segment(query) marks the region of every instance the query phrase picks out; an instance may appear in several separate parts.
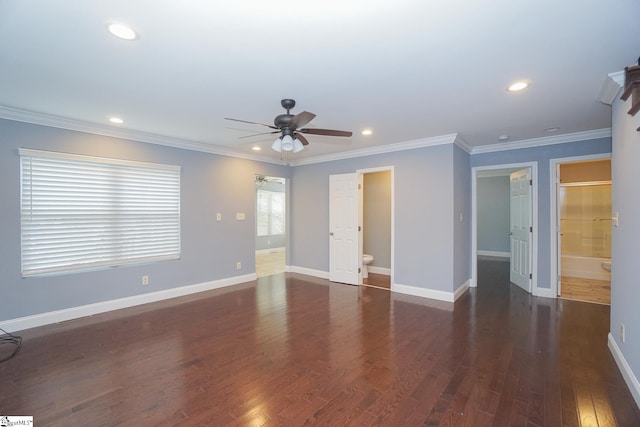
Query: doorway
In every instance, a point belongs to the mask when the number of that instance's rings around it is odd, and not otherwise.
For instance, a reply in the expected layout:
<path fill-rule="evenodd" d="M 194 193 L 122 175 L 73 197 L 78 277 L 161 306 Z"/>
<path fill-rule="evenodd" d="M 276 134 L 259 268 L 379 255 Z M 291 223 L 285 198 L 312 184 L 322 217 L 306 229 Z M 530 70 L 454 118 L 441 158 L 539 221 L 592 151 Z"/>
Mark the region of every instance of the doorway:
<path fill-rule="evenodd" d="M 477 287 L 478 267 L 478 259 L 502 260 L 509 263 L 513 282 L 516 275 L 519 281 L 517 285 L 534 295 L 542 295 L 544 291 L 537 288 L 537 282 L 538 206 L 537 162 L 472 167 L 472 227 L 471 244 L 472 256 L 471 287 Z M 488 193 L 483 190 L 482 179 L 500 180 L 500 185 L 490 183 Z M 515 202 L 526 194 L 528 202 L 524 205 Z M 488 206 L 494 211 L 488 214 L 483 211 L 483 206 Z M 485 199 L 489 195 L 491 199 Z"/>
<path fill-rule="evenodd" d="M 556 227 L 555 240 L 556 247 L 554 265 L 556 274 L 557 296 L 561 298 L 609 305 L 611 297 L 611 244 L 612 222 L 611 177 L 611 158 L 601 156 L 596 158 L 564 159 L 557 159 L 551 163 L 555 174 L 552 216 Z"/>
<path fill-rule="evenodd" d="M 260 175 L 255 175 L 256 210 L 255 241 L 255 254 L 256 276 L 258 278 L 285 272 L 286 264 L 286 182 L 285 178 Z"/>
<path fill-rule="evenodd" d="M 391 171 L 387 170 L 361 171 L 362 183 L 362 199 L 361 203 L 362 218 L 361 222 L 363 231 L 361 236 L 362 244 L 362 262 L 368 261 L 370 263 L 362 266 L 362 284 L 385 289 L 391 289 L 391 226 L 392 222 L 391 218 L 392 210 L 391 204 L 392 198 Z"/>
<path fill-rule="evenodd" d="M 373 193 L 370 202 L 375 205 L 378 198 L 384 200 L 385 207 L 379 209 L 385 212 L 369 212 L 366 228 L 375 234 L 375 227 L 383 222 L 380 226 L 387 230 L 384 235 L 370 237 L 366 246 L 373 258 L 367 266 L 374 275 L 388 276 L 382 279 L 388 284 L 387 289 L 392 289 L 394 281 L 394 166 L 384 167 L 359 170 L 353 173 L 329 175 L 329 280 L 354 285 L 363 284 L 363 257 L 365 245 L 363 236 L 365 203 L 364 196 L 364 180 L 367 175 L 372 174 L 369 186 Z M 373 216 L 374 226 L 369 223 Z M 375 258 L 378 253 L 379 259 L 377 264 Z M 380 172 L 384 172 L 379 175 L 372 175 Z"/>

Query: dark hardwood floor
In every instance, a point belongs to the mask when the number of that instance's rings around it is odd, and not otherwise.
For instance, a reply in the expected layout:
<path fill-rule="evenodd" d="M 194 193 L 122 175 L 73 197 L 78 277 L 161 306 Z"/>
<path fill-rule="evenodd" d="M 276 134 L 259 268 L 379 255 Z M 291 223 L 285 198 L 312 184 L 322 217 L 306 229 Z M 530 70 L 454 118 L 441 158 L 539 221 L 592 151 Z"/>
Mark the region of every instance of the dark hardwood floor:
<path fill-rule="evenodd" d="M 609 306 L 532 297 L 508 282 L 508 262 L 482 262 L 479 267 L 479 284 L 453 304 L 406 296 L 375 288 L 343 285 L 296 274 L 281 274 L 263 278 L 256 282 L 24 331 L 22 351 L 12 359 L 0 365 L 0 415 L 33 415 L 37 426 L 274 425 L 373 425 L 396 426 L 430 425 L 503 426 L 640 426 L 640 414 L 607 348 Z"/>

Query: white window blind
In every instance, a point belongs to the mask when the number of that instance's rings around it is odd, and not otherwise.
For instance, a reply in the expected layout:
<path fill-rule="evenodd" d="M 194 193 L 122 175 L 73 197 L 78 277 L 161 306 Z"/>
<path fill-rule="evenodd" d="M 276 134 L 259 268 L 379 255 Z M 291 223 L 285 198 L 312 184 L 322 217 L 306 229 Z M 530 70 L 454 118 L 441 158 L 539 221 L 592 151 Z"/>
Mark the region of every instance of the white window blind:
<path fill-rule="evenodd" d="M 74 155 L 27 149 L 20 149 L 21 167 L 21 232 L 22 276 L 30 276 L 180 258 L 180 167 Z"/>
<path fill-rule="evenodd" d="M 276 192 L 265 190 L 258 190 L 257 197 L 257 236 L 283 235 L 285 232 L 285 193 L 281 192 Z"/>

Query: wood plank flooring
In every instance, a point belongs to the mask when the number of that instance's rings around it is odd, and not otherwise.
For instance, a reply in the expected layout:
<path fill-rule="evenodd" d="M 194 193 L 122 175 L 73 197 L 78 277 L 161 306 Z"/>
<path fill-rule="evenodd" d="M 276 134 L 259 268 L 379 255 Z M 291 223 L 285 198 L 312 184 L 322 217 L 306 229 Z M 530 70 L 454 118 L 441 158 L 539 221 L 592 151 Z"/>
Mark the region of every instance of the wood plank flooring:
<path fill-rule="evenodd" d="M 288 273 L 262 278 L 255 282 L 23 331 L 23 347 L 16 357 L 0 365 L 0 414 L 33 415 L 36 425 L 59 426 L 135 425 L 234 426 L 260 425 L 509 426 L 640 426 L 640 414 L 607 348 L 609 306 L 533 297 L 508 282 L 508 262 L 480 262 L 478 288 L 470 290 L 454 304 L 407 296 L 369 287 L 334 284 L 322 279 Z"/>
<path fill-rule="evenodd" d="M 610 305 L 611 299 L 611 285 L 610 281 L 569 277 L 567 276 L 561 276 L 561 298 L 569 299 L 577 301 L 589 302 Z"/>
<path fill-rule="evenodd" d="M 369 273 L 367 278 L 363 279 L 363 284 L 370 286 L 386 289 L 390 290 L 390 276 L 381 274 L 373 273 Z"/>

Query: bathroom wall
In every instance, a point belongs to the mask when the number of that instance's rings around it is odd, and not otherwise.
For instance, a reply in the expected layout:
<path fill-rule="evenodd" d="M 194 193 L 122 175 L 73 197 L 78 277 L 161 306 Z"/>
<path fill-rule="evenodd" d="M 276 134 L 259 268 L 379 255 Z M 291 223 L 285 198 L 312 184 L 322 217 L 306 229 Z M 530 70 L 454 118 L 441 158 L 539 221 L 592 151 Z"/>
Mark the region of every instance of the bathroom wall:
<path fill-rule="evenodd" d="M 381 172 L 367 173 L 363 175 L 363 252 L 373 256 L 374 260 L 371 266 L 388 269 L 391 268 L 391 171 L 382 171 Z M 371 271 L 375 271 L 374 267 Z"/>
<path fill-rule="evenodd" d="M 478 254 L 509 256 L 510 250 L 510 240 L 508 234 L 510 227 L 510 180 L 508 175 L 502 175 L 504 176 L 478 177 L 476 190 L 477 198 L 477 246 Z"/>

